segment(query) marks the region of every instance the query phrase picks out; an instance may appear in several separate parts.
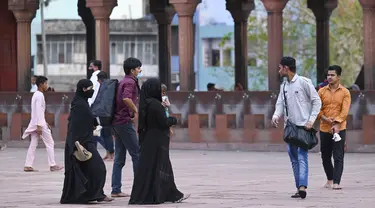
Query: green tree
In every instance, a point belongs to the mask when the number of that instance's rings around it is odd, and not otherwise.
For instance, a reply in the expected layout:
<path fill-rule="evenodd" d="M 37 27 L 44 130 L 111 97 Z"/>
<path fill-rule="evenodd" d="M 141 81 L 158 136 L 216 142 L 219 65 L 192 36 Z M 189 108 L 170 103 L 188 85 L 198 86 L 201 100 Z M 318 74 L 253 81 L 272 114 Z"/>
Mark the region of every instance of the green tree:
<path fill-rule="evenodd" d="M 354 81 L 363 63 L 363 57 L 362 48 L 363 44 L 362 27 L 362 12 L 360 4 L 354 0 L 340 0 L 337 10 L 336 8 L 331 16 L 330 29 L 330 63 L 341 65 L 344 70 L 342 81 L 344 85 L 351 85 Z M 283 11 L 283 36 L 284 40 L 283 45 L 284 51 L 284 55 L 292 56 L 297 59 L 298 74 L 311 78 L 314 83 L 316 83 L 316 28 L 315 17 L 311 10 L 307 8 L 307 0 L 290 0 Z M 249 90 L 266 90 L 268 70 L 268 59 L 267 48 L 268 44 L 267 21 L 267 14 L 265 8 L 260 0 L 255 0 L 256 8 L 249 17 L 248 26 L 249 60 L 253 57 L 257 59 L 257 64 L 249 70 L 249 78 L 256 83 L 251 83 L 252 88 Z M 234 76 L 234 71 L 233 67 L 221 69 L 214 69 L 214 71 L 223 70 L 227 73 L 227 76 Z M 222 46 L 233 37 L 233 34 L 229 34 L 222 39 Z"/>

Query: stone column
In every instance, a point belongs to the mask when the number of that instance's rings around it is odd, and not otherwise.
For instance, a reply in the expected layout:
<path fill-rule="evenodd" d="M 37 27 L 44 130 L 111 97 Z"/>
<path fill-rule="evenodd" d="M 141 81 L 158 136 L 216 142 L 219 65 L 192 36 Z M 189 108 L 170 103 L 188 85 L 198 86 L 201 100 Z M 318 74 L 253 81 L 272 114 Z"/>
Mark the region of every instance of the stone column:
<path fill-rule="evenodd" d="M 110 34 L 109 24 L 110 16 L 114 7 L 117 6 L 117 0 L 86 0 L 86 7 L 90 8 L 93 15 L 95 19 L 96 49 L 96 59 L 97 59 L 102 61 L 102 70 L 106 72 L 110 77 L 110 44 L 109 40 Z"/>
<path fill-rule="evenodd" d="M 179 59 L 180 91 L 193 91 L 195 87 L 194 82 L 195 77 L 194 76 L 194 39 L 193 16 L 197 6 L 202 0 L 170 0 L 169 2 L 173 5 L 178 15 L 179 19 Z"/>
<path fill-rule="evenodd" d="M 91 60 L 94 60 L 96 56 L 95 49 L 95 45 L 96 45 L 95 41 L 96 37 L 95 30 L 95 20 L 90 9 L 86 7 L 86 0 L 78 0 L 78 5 L 77 3 L 78 9 L 78 13 L 85 25 L 86 29 L 86 54 L 87 64 L 86 75 L 88 79 L 90 78 L 92 74 L 92 70 L 89 70 L 88 68 Z"/>
<path fill-rule="evenodd" d="M 278 71 L 278 66 L 283 55 L 283 25 L 282 12 L 288 0 L 262 0 L 263 3 L 268 13 L 268 72 L 268 80 L 269 90 L 279 90 L 280 84 L 280 79 Z"/>
<path fill-rule="evenodd" d="M 330 56 L 329 49 L 329 22 L 332 11 L 337 7 L 337 0 L 320 1 L 314 0 L 308 0 L 308 8 L 312 10 L 316 18 L 316 46 L 317 68 L 317 83 L 323 82 L 325 78 L 324 74 L 324 70 L 329 67 L 329 54 Z"/>
<path fill-rule="evenodd" d="M 375 90 L 375 82 L 374 84 L 375 76 L 375 21 L 375 1 L 371 0 L 359 0 L 362 6 L 363 10 L 363 24 L 364 46 L 364 68 L 365 86 L 364 90 Z"/>
<path fill-rule="evenodd" d="M 241 0 L 226 0 L 226 8 L 231 14 L 234 20 L 235 24 L 235 30 L 234 34 L 235 42 L 235 84 L 240 83 L 246 91 L 248 89 L 248 35 L 247 31 L 248 27 L 248 18 L 250 13 L 254 8 L 254 1 L 252 0 L 247 1 Z"/>
<path fill-rule="evenodd" d="M 35 16 L 36 12 L 39 7 L 39 1 L 35 1 L 23 0 L 16 1 L 8 0 L 8 7 L 13 13 L 16 19 L 17 23 L 17 91 L 29 91 L 31 83 L 30 84 L 31 72 L 31 21 Z"/>
<path fill-rule="evenodd" d="M 157 21 L 158 25 L 158 46 L 159 50 L 158 55 L 159 77 L 162 83 L 164 83 L 170 91 L 172 89 L 171 80 L 171 22 L 176 12 L 175 11 L 172 5 L 162 5 L 157 1 L 151 0 L 150 3 L 151 12 L 154 16 Z"/>

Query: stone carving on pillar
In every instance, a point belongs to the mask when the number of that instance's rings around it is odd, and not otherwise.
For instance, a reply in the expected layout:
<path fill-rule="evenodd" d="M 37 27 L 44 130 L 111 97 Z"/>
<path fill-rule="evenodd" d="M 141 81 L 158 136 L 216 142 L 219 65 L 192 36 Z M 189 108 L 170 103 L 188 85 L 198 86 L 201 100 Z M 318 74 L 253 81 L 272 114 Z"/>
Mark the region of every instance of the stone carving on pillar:
<path fill-rule="evenodd" d="M 159 67 L 159 77 L 162 83 L 163 83 L 167 86 L 169 90 L 172 90 L 171 79 L 171 22 L 176 12 L 173 6 L 166 3 L 162 4 L 157 0 L 150 0 L 150 11 L 154 16 L 157 21 L 158 25 L 158 34 L 159 42 L 158 40 L 159 54 L 159 59 L 158 63 Z"/>
<path fill-rule="evenodd" d="M 263 3 L 268 13 L 268 21 L 267 19 L 268 25 L 267 24 L 268 32 L 268 82 L 269 90 L 279 90 L 280 84 L 280 79 L 278 71 L 278 66 L 283 55 L 283 25 L 282 12 L 285 7 L 288 0 L 262 0 Z"/>
<path fill-rule="evenodd" d="M 365 90 L 375 90 L 375 81 L 374 83 L 375 77 L 375 34 L 375 0 L 358 0 L 362 6 L 363 10 L 363 24 L 364 46 L 364 68 Z"/>
<path fill-rule="evenodd" d="M 315 16 L 316 20 L 316 45 L 317 67 L 317 83 L 323 82 L 325 78 L 324 74 L 324 70 L 329 66 L 329 22 L 332 11 L 336 8 L 338 3 L 337 0 L 308 0 L 307 4 L 309 9 L 311 9 Z"/>
<path fill-rule="evenodd" d="M 179 62 L 180 84 L 180 91 L 192 91 L 195 89 L 194 82 L 195 79 L 194 74 L 194 42 L 194 38 L 193 17 L 196 7 L 202 0 L 170 0 L 170 4 L 174 6 L 179 18 Z"/>
<path fill-rule="evenodd" d="M 86 0 L 86 7 L 90 8 L 95 20 L 96 29 L 95 27 L 96 37 L 96 59 L 101 60 L 102 62 L 102 70 L 106 72 L 110 77 L 110 45 L 109 47 L 110 42 L 109 38 L 110 36 L 109 21 L 113 8 L 117 6 L 117 0 Z"/>
<path fill-rule="evenodd" d="M 17 91 L 29 91 L 31 85 L 30 81 L 31 73 L 31 22 L 35 16 L 36 12 L 39 7 L 39 0 L 8 0 L 8 9 L 12 11 L 16 19 L 17 23 Z"/>
<path fill-rule="evenodd" d="M 248 23 L 248 18 L 250 13 L 255 7 L 253 0 L 226 0 L 226 8 L 231 14 L 234 20 L 235 24 L 235 33 L 234 37 L 235 41 L 235 84 L 240 83 L 246 91 L 248 88 L 248 35 L 247 31 Z"/>

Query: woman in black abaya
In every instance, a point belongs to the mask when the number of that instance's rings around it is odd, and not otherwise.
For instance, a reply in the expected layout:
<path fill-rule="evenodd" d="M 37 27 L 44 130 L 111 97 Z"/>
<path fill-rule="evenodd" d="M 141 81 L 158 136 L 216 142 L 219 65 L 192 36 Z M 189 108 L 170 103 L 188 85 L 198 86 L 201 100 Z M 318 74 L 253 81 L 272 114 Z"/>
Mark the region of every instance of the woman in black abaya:
<path fill-rule="evenodd" d="M 139 122 L 138 127 L 139 139 L 141 152 L 137 172 L 135 176 L 130 200 L 128 204 L 160 204 L 166 202 L 180 202 L 190 197 L 181 193 L 177 188 L 175 184 L 174 177 L 169 155 L 169 144 L 170 140 L 169 133 L 169 128 L 177 123 L 176 117 L 166 117 L 165 109 L 162 105 L 161 84 L 159 80 L 155 78 L 147 80 L 143 85 L 140 93 L 139 114 Z"/>
<path fill-rule="evenodd" d="M 88 102 L 88 98 L 91 98 L 93 94 L 93 83 L 87 79 L 83 79 L 78 82 L 76 92 L 71 104 L 70 114 L 68 120 L 68 129 L 65 150 L 65 175 L 63 191 L 60 203 L 63 204 L 85 204 L 90 202 L 111 201 L 113 200 L 104 194 L 103 188 L 105 184 L 106 176 L 106 167 L 100 155 L 97 150 L 96 145 L 92 138 L 93 136 L 93 130 L 97 123 L 92 114 Z M 76 149 L 75 144 L 78 140 L 82 146 L 92 153 L 92 158 L 84 162 L 77 160 L 73 154 Z"/>

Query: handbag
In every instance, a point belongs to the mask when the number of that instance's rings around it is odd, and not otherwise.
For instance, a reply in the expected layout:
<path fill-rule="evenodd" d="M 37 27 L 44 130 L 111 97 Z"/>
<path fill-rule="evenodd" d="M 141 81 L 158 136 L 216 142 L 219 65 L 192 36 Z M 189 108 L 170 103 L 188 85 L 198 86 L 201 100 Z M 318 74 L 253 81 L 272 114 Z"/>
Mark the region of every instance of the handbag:
<path fill-rule="evenodd" d="M 284 129 L 283 140 L 287 143 L 293 145 L 295 145 L 306 150 L 309 150 L 313 148 L 318 144 L 318 140 L 316 135 L 317 131 L 313 128 L 307 130 L 302 126 L 298 126 L 290 121 L 288 118 L 288 107 L 285 88 L 286 83 L 284 83 L 283 90 L 285 109 L 287 118 L 286 120 L 286 124 Z"/>
<path fill-rule="evenodd" d="M 82 162 L 84 162 L 90 159 L 91 159 L 92 155 L 92 153 L 87 150 L 77 141 L 76 140 L 75 145 L 77 149 L 78 150 L 74 151 L 73 155 L 74 155 L 76 159 Z"/>

